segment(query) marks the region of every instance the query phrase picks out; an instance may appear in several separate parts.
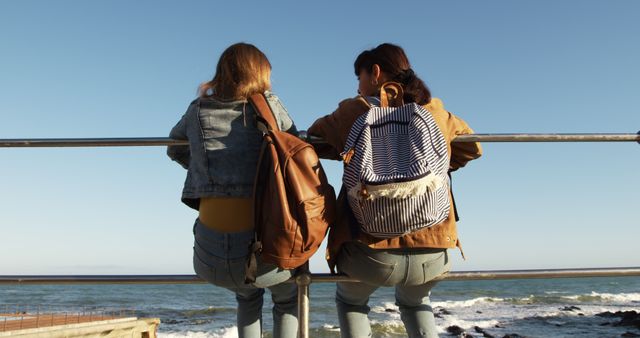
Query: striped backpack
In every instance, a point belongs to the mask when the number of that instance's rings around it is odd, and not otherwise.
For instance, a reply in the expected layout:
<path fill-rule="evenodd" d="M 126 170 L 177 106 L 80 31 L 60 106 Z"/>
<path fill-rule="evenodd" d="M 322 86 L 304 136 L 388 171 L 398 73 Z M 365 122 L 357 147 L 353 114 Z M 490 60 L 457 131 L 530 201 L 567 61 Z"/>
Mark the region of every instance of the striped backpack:
<path fill-rule="evenodd" d="M 380 107 L 374 106 L 356 120 L 350 130 L 342 156 L 345 163 L 343 178 L 343 184 L 346 189 L 349 203 L 355 217 L 359 223 L 361 230 L 375 237 L 390 238 L 404 235 L 414 231 L 440 223 L 448 217 L 450 208 L 448 171 L 449 163 L 446 141 L 430 112 L 416 103 L 402 104 L 403 90 L 398 83 L 387 83 L 382 86 L 380 94 Z M 400 103 L 394 107 L 389 107 L 389 98 Z"/>

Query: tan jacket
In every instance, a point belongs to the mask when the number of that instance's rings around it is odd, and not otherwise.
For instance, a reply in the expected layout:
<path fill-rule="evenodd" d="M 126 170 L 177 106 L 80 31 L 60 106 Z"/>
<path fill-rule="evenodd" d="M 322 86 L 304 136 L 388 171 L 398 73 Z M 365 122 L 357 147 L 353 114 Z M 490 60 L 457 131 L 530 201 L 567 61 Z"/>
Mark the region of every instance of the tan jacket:
<path fill-rule="evenodd" d="M 345 194 L 341 192 L 338 198 L 337 222 L 330 230 L 326 257 L 332 272 L 341 246 L 344 242 L 355 240 L 362 242 L 375 249 L 416 248 L 447 248 L 460 247 L 460 243 L 457 235 L 453 203 L 447 219 L 441 223 L 400 237 L 386 239 L 376 238 L 362 232 L 352 231 L 358 227 L 356 221 L 351 213 Z M 308 130 L 308 134 L 320 137 L 327 141 L 327 145 L 319 145 L 315 148 L 321 158 L 341 160 L 339 153 L 344 149 L 345 143 L 352 125 L 358 117 L 371 108 L 364 98 L 360 96 L 342 101 L 336 111 L 331 114 L 317 120 Z M 462 167 L 468 162 L 481 156 L 482 151 L 479 143 L 460 142 L 451 144 L 452 139 L 459 135 L 473 133 L 472 129 L 462 120 L 444 109 L 442 101 L 437 98 L 432 98 L 431 102 L 424 106 L 431 113 L 445 138 L 450 158 L 450 170 L 452 171 Z"/>

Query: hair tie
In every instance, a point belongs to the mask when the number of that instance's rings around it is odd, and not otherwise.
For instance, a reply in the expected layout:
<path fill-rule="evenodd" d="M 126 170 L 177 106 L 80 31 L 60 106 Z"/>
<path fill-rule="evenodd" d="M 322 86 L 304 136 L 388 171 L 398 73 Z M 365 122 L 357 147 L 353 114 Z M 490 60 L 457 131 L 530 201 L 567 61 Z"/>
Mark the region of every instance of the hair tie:
<path fill-rule="evenodd" d="M 415 75 L 414 71 L 410 68 L 409 68 L 402 71 L 395 77 L 398 81 L 402 83 L 406 83 L 410 81 Z"/>

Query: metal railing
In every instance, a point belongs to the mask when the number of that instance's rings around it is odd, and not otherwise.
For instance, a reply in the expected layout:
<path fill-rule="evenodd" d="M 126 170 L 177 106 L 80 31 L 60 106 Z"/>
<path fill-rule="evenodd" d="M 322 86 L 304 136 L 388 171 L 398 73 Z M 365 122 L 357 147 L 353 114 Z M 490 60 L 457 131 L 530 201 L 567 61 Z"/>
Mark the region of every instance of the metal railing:
<path fill-rule="evenodd" d="M 484 280 L 524 279 L 547 278 L 577 278 L 600 277 L 619 277 L 640 276 L 640 267 L 618 267 L 614 268 L 553 269 L 517 270 L 469 271 L 455 271 L 436 278 L 437 280 L 448 281 Z M 7 284 L 20 284 L 24 285 L 31 284 L 189 284 L 208 283 L 195 275 L 0 275 L 0 285 Z M 298 275 L 309 274 L 311 282 L 318 283 L 343 282 L 357 282 L 356 278 L 352 279 L 343 274 L 313 273 L 304 271 Z M 296 278 L 292 278 L 289 282 L 294 282 Z"/>
<path fill-rule="evenodd" d="M 187 141 L 180 140 L 176 140 L 166 137 L 148 137 L 146 138 L 53 138 L 31 139 L 0 139 L 0 148 L 29 147 L 106 147 L 129 146 L 156 146 L 179 145 L 188 145 Z M 529 133 L 519 134 L 477 134 L 461 135 L 455 138 L 452 142 L 636 142 L 640 143 L 640 132 L 635 134 L 631 133 L 586 133 L 578 134 L 574 133 L 566 134 L 533 134 Z M 311 143 L 323 143 L 321 139 L 308 135 L 304 130 L 299 133 L 300 137 Z"/>
<path fill-rule="evenodd" d="M 640 267 L 630 267 L 628 268 L 608 268 L 527 270 L 451 272 L 436 278 L 434 280 L 447 281 L 486 280 L 523 279 L 546 278 L 575 278 L 598 277 L 623 277 L 640 276 Z M 86 275 L 84 276 L 0 276 L 0 285 L 5 284 L 152 284 L 207 283 L 195 275 L 124 275 L 118 276 L 110 275 L 104 276 Z M 309 311 L 310 307 L 309 288 L 311 283 L 352 282 L 359 281 L 344 275 L 320 273 L 312 274 L 307 271 L 302 271 L 288 282 L 295 282 L 298 286 L 298 304 L 299 338 L 309 338 Z"/>
<path fill-rule="evenodd" d="M 480 280 L 542 278 L 608 277 L 627 276 L 640 276 L 640 268 L 604 268 L 600 269 L 531 270 L 509 271 L 452 272 L 437 278 L 437 280 Z M 188 145 L 186 141 L 161 137 L 159 138 L 86 138 L 64 139 L 0 139 L 0 148 L 29 147 L 100 147 Z M 640 143 L 640 132 L 636 133 L 614 134 L 593 133 L 587 134 L 480 134 L 460 135 L 451 142 L 636 142 Z M 173 275 L 169 276 L 0 276 L 0 284 L 70 283 L 74 284 L 85 283 L 205 283 L 193 275 Z M 308 338 L 309 300 L 309 285 L 313 282 L 323 283 L 330 282 L 358 282 L 343 275 L 319 274 L 312 274 L 307 271 L 298 274 L 293 280 L 298 286 L 298 304 L 299 338 Z M 321 139 L 311 137 L 303 131 L 298 135 L 310 143 L 323 143 Z"/>

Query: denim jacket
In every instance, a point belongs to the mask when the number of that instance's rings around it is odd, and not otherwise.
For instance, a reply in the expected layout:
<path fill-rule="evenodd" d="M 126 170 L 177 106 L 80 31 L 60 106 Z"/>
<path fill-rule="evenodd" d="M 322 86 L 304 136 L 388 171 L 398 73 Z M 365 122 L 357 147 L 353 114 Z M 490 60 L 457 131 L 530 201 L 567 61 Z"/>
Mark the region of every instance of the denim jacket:
<path fill-rule="evenodd" d="M 220 101 L 213 98 L 198 98 L 191 103 L 179 122 L 171 130 L 169 138 L 189 141 L 189 145 L 168 146 L 167 155 L 188 170 L 182 194 L 182 201 L 190 207 L 198 209 L 200 197 L 251 197 L 262 138 L 262 133 L 256 128 L 256 112 L 247 100 L 231 101 Z M 296 127 L 278 97 L 270 92 L 265 92 L 266 99 L 275 116 L 281 130 L 297 135 Z"/>

